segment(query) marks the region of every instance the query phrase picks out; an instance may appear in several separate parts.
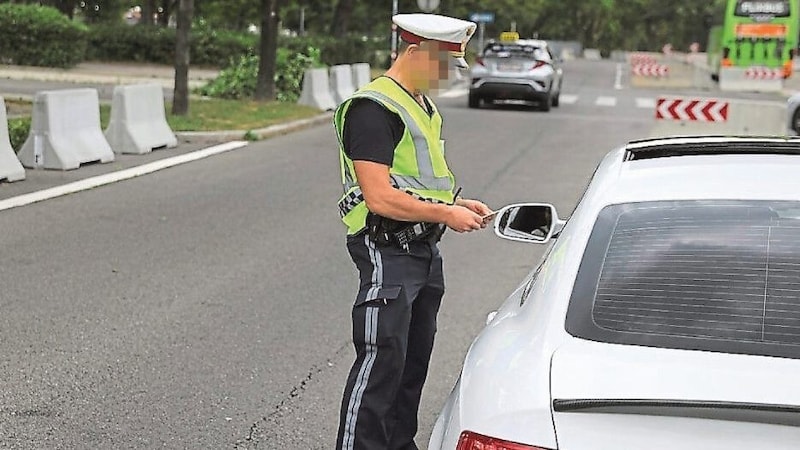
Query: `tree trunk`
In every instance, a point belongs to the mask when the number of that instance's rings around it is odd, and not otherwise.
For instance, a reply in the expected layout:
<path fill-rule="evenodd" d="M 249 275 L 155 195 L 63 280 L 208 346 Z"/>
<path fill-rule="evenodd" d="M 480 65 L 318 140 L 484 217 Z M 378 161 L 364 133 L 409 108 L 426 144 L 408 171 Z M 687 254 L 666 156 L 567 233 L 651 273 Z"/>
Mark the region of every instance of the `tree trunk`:
<path fill-rule="evenodd" d="M 154 15 L 156 12 L 156 0 L 143 0 L 142 3 L 141 17 L 139 23 L 139 24 L 144 25 L 154 25 Z"/>
<path fill-rule="evenodd" d="M 53 0 L 50 4 L 54 7 L 58 9 L 61 13 L 67 16 L 68 18 L 73 19 L 74 15 L 74 11 L 76 6 L 76 0 Z"/>
<path fill-rule="evenodd" d="M 177 19 L 175 56 L 175 71 L 174 90 L 172 110 L 172 115 L 187 115 L 189 110 L 189 101 L 188 74 L 190 62 L 190 35 L 194 4 L 194 0 L 179 0 Z"/>
<path fill-rule="evenodd" d="M 276 88 L 274 78 L 275 78 L 278 31 L 278 16 L 279 10 L 278 0 L 261 0 L 261 29 L 259 55 L 259 64 L 257 84 L 254 98 L 258 101 L 267 101 L 276 99 Z"/>
<path fill-rule="evenodd" d="M 349 22 L 352 15 L 354 6 L 353 4 L 353 0 L 339 0 L 336 7 L 333 20 L 330 27 L 330 34 L 335 37 L 340 38 L 344 36 L 349 30 Z"/>

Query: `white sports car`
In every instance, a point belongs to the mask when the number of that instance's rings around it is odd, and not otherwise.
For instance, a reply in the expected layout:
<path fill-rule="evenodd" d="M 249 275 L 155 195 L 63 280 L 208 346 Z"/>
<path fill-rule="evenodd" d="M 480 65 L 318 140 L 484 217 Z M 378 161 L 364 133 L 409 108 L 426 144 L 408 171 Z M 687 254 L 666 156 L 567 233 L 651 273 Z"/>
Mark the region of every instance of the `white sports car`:
<path fill-rule="evenodd" d="M 498 235 L 520 241 L 551 243 L 542 260 L 493 316 L 468 350 L 460 377 L 436 422 L 429 444 L 429 450 L 752 450 L 800 448 L 800 139 L 784 138 L 683 137 L 633 142 L 605 156 L 569 221 L 564 223 L 549 204 L 512 205 L 502 209 L 494 222 Z"/>

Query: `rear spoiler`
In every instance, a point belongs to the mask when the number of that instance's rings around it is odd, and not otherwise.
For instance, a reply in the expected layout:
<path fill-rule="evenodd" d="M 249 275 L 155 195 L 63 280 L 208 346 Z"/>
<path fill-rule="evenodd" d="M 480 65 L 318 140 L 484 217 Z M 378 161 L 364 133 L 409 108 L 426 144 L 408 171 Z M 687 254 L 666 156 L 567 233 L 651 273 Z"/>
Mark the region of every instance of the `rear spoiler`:
<path fill-rule="evenodd" d="M 686 417 L 703 419 L 770 424 L 800 427 L 800 406 L 792 405 L 713 401 L 678 400 L 638 399 L 555 399 L 552 406 L 555 413 L 594 413 L 646 415 L 676 417 Z"/>

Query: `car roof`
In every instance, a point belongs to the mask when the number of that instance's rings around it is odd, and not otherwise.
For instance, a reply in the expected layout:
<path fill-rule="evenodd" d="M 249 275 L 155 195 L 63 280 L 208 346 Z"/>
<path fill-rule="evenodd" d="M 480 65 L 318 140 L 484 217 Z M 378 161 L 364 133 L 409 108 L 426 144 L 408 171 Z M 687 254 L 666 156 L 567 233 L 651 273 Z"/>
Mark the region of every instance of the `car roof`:
<path fill-rule="evenodd" d="M 720 137 L 675 137 L 632 142 L 608 155 L 599 168 L 595 181 L 605 185 L 598 192 L 600 202 L 607 204 L 668 200 L 727 199 L 800 200 L 800 138 Z"/>

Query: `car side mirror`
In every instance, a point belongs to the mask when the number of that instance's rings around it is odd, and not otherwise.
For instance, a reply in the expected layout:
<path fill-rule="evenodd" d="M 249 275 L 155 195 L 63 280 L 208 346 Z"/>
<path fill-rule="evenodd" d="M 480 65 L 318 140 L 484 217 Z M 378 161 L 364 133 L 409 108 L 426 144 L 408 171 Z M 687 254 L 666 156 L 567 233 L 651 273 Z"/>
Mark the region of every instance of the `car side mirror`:
<path fill-rule="evenodd" d="M 559 219 L 555 208 L 552 204 L 534 203 L 508 205 L 500 209 L 494 223 L 495 233 L 500 237 L 509 240 L 532 243 L 545 243 L 558 236 L 566 222 Z"/>

